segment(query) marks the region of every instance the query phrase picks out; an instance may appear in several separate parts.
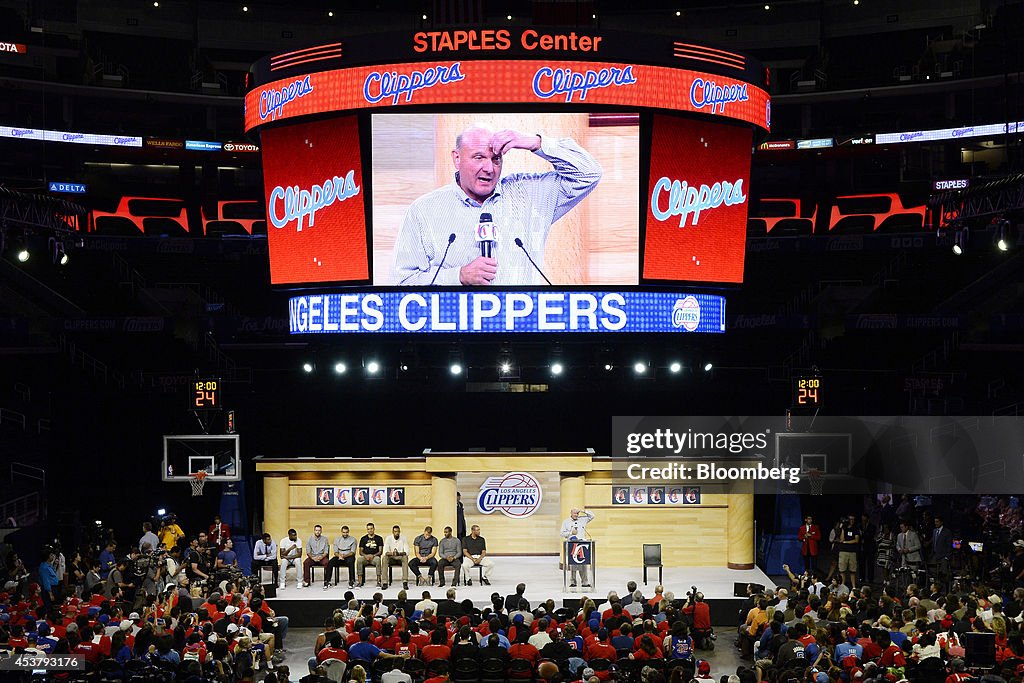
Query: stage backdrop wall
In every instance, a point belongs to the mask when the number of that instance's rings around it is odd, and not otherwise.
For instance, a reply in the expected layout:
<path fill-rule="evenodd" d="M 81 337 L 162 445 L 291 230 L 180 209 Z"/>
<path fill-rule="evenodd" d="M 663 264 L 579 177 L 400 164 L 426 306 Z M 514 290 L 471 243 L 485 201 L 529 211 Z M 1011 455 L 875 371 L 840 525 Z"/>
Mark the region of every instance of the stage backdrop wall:
<path fill-rule="evenodd" d="M 338 536 L 342 524 L 349 525 L 353 536 L 362 536 L 366 522 L 373 521 L 382 537 L 391 531 L 392 524 L 399 524 L 410 540 L 430 524 L 438 537 L 446 524 L 456 528 L 456 493 L 461 491 L 468 525 L 479 524 L 492 555 L 557 555 L 560 549 L 559 528 L 572 507 L 585 507 L 597 516 L 587 529 L 598 544 L 597 562 L 601 567 L 641 567 L 643 543 L 661 543 L 666 567 L 714 566 L 748 570 L 754 567 L 753 494 L 749 484 L 715 481 L 701 484 L 698 502 L 691 504 L 613 504 L 612 460 L 595 457 L 592 452 L 556 453 L 429 453 L 413 458 L 319 458 L 279 459 L 257 458 L 257 471 L 264 476 L 264 528 L 278 540 L 293 526 L 305 540 L 318 522 L 330 538 Z M 532 515 L 518 518 L 497 511 L 485 516 L 476 509 L 480 485 L 488 478 L 515 472 L 527 473 L 537 480 L 542 490 L 542 502 Z M 391 503 L 352 505 L 351 490 L 339 505 L 337 490 L 355 488 L 380 489 L 385 496 L 395 496 Z"/>

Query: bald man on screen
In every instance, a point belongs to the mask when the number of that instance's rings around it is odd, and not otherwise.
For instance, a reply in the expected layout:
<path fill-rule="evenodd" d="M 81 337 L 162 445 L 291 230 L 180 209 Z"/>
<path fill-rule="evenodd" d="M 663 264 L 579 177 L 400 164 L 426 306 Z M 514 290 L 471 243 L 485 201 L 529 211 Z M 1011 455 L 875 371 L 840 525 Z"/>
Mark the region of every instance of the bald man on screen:
<path fill-rule="evenodd" d="M 541 271 L 544 267 L 544 247 L 552 225 L 583 200 L 598 185 L 603 171 L 596 160 L 569 138 L 557 140 L 510 130 L 495 131 L 478 124 L 458 134 L 451 154 L 455 172 L 454 182 L 418 198 L 407 211 L 394 248 L 392 284 L 405 285 L 534 285 L 544 281 L 526 254 L 527 250 Z M 517 173 L 501 177 L 504 156 L 513 150 L 526 150 L 550 162 L 554 170 L 544 173 Z M 483 213 L 491 214 L 496 231 L 491 258 L 482 256 L 475 232 Z M 515 244 L 518 237 L 524 248 Z M 448 247 L 451 234 L 456 236 Z"/>

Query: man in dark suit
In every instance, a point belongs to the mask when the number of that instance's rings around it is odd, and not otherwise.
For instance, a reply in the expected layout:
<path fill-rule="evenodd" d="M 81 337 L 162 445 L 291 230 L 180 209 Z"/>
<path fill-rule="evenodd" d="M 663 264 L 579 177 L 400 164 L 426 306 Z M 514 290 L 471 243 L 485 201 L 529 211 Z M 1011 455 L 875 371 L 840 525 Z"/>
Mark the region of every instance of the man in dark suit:
<path fill-rule="evenodd" d="M 458 618 L 464 614 L 461 603 L 456 600 L 456 589 L 450 588 L 447 592 L 446 599 L 437 600 L 438 607 L 436 613 L 438 617 L 445 616 Z"/>
<path fill-rule="evenodd" d="M 520 608 L 520 603 L 525 600 L 524 595 L 526 588 L 526 583 L 519 583 L 516 587 L 516 592 L 507 596 L 504 603 L 506 612 L 510 614 Z M 527 600 L 527 606 L 524 610 L 529 611 L 529 604 Z"/>
<path fill-rule="evenodd" d="M 465 514 L 464 505 L 461 500 L 461 493 L 457 493 L 457 523 L 456 536 L 461 542 L 467 535 L 467 526 Z"/>
<path fill-rule="evenodd" d="M 936 568 L 936 575 L 944 585 L 949 585 L 950 569 L 949 563 L 952 552 L 953 533 L 945 527 L 943 519 L 939 516 L 934 516 L 934 528 L 931 535 L 931 558 Z"/>

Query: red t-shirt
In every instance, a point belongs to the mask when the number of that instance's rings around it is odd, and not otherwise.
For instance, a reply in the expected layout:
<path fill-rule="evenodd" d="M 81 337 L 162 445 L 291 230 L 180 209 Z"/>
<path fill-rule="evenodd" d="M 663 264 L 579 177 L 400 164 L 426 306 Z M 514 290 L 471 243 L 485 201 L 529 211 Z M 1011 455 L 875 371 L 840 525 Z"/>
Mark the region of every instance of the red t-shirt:
<path fill-rule="evenodd" d="M 435 645 L 431 644 L 422 648 L 421 653 L 421 658 L 426 664 L 437 659 L 442 659 L 446 660 L 450 658 L 451 650 L 449 646 L 445 645 Z"/>
<path fill-rule="evenodd" d="M 395 654 L 400 655 L 406 655 L 410 658 L 416 658 L 419 651 L 419 648 L 413 643 L 404 644 L 400 643 L 396 645 Z"/>
<path fill-rule="evenodd" d="M 510 647 L 508 651 L 510 658 L 514 658 L 525 659 L 536 665 L 540 658 L 539 650 L 534 646 L 528 643 L 513 643 Z"/>
<path fill-rule="evenodd" d="M 596 642 L 586 648 L 586 659 L 589 660 L 597 658 L 604 658 L 610 661 L 616 661 L 616 649 L 608 643 Z"/>
<path fill-rule="evenodd" d="M 347 662 L 348 660 L 348 654 L 344 649 L 327 646 L 320 650 L 316 657 L 318 663 L 321 663 L 327 659 L 338 659 Z"/>
<path fill-rule="evenodd" d="M 91 642 L 82 642 L 73 650 L 77 654 L 81 654 L 87 662 L 94 664 L 100 660 L 102 654 L 98 645 Z"/>
<path fill-rule="evenodd" d="M 661 659 L 663 656 L 660 651 L 657 652 L 653 655 L 648 654 L 643 650 L 638 650 L 633 653 L 633 658 L 636 660 Z"/>

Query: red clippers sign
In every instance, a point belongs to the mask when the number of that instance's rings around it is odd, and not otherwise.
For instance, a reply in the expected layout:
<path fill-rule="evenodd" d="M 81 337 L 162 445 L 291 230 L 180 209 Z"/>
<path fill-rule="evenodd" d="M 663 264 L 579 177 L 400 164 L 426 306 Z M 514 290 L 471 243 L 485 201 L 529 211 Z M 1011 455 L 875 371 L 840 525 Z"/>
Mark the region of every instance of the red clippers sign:
<path fill-rule="evenodd" d="M 646 235 L 644 246 L 643 278 L 650 280 L 672 280 L 726 283 L 741 283 L 743 277 L 750 164 L 751 130 L 742 128 L 655 114 L 652 142 L 652 152 L 646 214 Z"/>
<path fill-rule="evenodd" d="M 276 284 L 368 280 L 368 265 L 364 199 L 357 120 L 354 115 L 335 119 L 266 130 L 262 134 L 264 180 L 266 197 L 271 283 Z"/>

